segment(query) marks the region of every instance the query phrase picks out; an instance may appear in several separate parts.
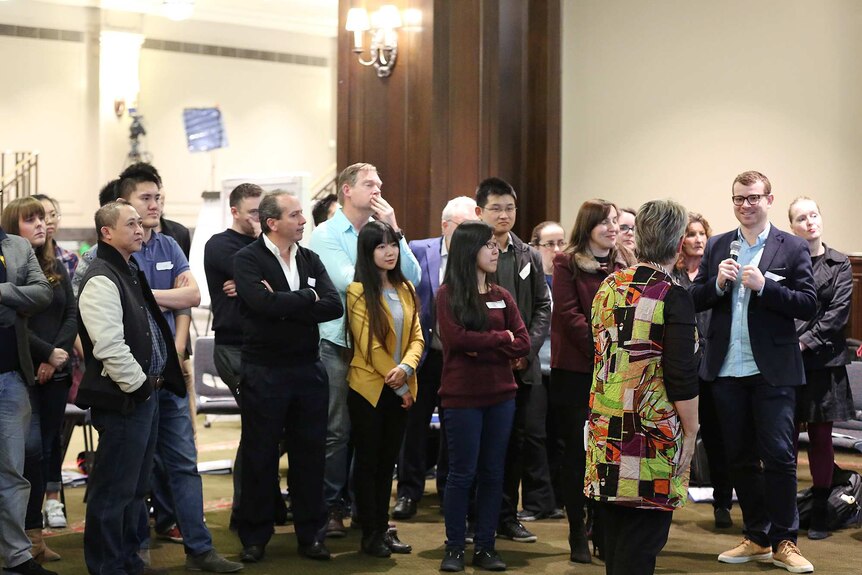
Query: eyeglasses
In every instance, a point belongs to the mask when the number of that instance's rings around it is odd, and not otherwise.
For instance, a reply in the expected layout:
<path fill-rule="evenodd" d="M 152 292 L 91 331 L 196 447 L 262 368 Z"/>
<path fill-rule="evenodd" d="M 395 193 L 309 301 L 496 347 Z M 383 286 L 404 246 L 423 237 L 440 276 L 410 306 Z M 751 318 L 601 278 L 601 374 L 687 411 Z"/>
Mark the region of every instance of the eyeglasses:
<path fill-rule="evenodd" d="M 631 226 L 623 224 L 619 226 L 621 232 L 624 233 L 630 233 L 628 232 L 634 233 L 635 229 L 635 226 Z"/>
<path fill-rule="evenodd" d="M 46 212 L 45 215 L 45 221 L 58 221 L 61 219 L 61 215 L 56 212 L 52 211 L 50 212 Z"/>
<path fill-rule="evenodd" d="M 493 205 L 487 207 L 481 208 L 495 214 L 499 214 L 503 212 L 509 214 L 513 214 L 517 212 L 517 207 L 512 205 L 503 207 L 497 205 Z"/>
<path fill-rule="evenodd" d="M 550 241 L 536 244 L 541 247 L 548 248 L 553 248 L 557 247 L 562 248 L 566 245 L 566 240 L 558 240 L 556 241 Z"/>
<path fill-rule="evenodd" d="M 741 196 L 737 195 L 732 197 L 732 201 L 735 206 L 741 206 L 747 201 L 749 205 L 753 206 L 758 205 L 762 198 L 769 196 L 771 194 L 753 194 L 746 196 Z"/>
<path fill-rule="evenodd" d="M 499 249 L 499 246 L 496 241 L 492 240 L 490 240 L 483 245 L 492 251 Z"/>

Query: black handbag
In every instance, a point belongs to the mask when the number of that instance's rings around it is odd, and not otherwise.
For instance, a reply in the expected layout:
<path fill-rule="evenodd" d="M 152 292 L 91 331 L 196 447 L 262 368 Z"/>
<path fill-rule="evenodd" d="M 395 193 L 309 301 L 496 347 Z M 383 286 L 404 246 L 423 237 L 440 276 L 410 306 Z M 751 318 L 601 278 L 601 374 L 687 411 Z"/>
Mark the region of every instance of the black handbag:
<path fill-rule="evenodd" d="M 862 476 L 854 471 L 843 470 L 836 465 L 833 474 L 832 488 L 827 501 L 827 529 L 833 531 L 848 527 L 859 527 L 862 523 Z M 808 488 L 797 493 L 797 503 L 799 514 L 799 524 L 802 529 L 809 529 L 813 502 L 812 488 Z"/>

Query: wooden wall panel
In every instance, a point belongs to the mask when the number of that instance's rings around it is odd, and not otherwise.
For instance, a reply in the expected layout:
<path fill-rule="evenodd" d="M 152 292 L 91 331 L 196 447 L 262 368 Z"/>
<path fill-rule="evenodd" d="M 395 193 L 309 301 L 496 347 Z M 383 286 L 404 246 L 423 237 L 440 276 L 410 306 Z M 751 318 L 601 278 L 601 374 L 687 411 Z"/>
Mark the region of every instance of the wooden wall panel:
<path fill-rule="evenodd" d="M 386 0 L 402 9 L 419 9 L 423 15 L 421 30 L 400 30 L 398 60 L 390 78 L 378 79 L 373 69 L 360 66 L 351 52 L 352 36 L 343 29 L 348 9 L 355 5 L 374 11 L 385 1 L 340 0 L 338 81 L 338 169 L 360 160 L 377 164 L 384 182 L 384 194 L 393 205 L 408 238 L 439 235 L 440 211 L 450 197 L 473 194 L 480 179 L 495 175 L 510 181 L 520 195 L 517 233 L 526 239 L 533 225 L 543 220 L 559 218 L 560 89 L 559 72 L 560 30 L 560 1 L 556 0 Z"/>

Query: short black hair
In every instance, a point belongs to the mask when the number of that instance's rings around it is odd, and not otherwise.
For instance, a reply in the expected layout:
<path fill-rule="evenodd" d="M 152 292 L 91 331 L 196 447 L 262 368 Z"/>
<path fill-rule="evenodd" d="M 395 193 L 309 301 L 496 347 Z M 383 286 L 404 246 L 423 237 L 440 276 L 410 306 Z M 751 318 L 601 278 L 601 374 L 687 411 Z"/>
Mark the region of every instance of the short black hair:
<path fill-rule="evenodd" d="M 488 196 L 493 195 L 501 196 L 506 195 L 511 195 L 517 202 L 517 195 L 514 189 L 509 183 L 502 179 L 497 177 L 491 177 L 480 182 L 475 194 L 475 198 L 477 206 L 484 208 L 488 201 Z"/>
<path fill-rule="evenodd" d="M 337 203 L 337 194 L 331 193 L 316 201 L 312 209 L 312 214 L 315 227 L 319 225 L 328 219 L 329 210 L 333 203 Z"/>
<path fill-rule="evenodd" d="M 117 197 L 127 199 L 132 194 L 139 183 L 148 182 L 154 183 L 160 190 L 162 187 L 162 180 L 156 168 L 146 163 L 140 162 L 131 165 L 124 170 L 119 177 L 120 182 L 117 191 Z"/>
<path fill-rule="evenodd" d="M 121 180 L 118 178 L 107 182 L 99 192 L 99 205 L 103 206 L 116 200 L 118 196 L 118 189 Z"/>

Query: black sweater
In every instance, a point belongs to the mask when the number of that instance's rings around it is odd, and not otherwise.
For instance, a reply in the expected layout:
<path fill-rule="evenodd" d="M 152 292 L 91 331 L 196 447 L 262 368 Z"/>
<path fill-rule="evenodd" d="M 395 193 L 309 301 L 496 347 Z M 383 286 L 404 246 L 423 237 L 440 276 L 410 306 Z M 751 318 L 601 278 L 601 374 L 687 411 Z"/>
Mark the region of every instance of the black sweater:
<path fill-rule="evenodd" d="M 60 276 L 60 280 L 52 285 L 53 295 L 50 305 L 39 313 L 29 318 L 28 324 L 29 330 L 29 340 L 34 367 L 38 368 L 41 363 L 48 363 L 51 354 L 56 347 L 64 350 L 71 355 L 77 331 L 76 303 L 72 290 L 71 282 L 65 267 L 59 260 L 54 262 L 54 271 Z M 56 371 L 55 378 L 64 377 L 68 375 L 69 366 L 71 362 L 67 362 L 63 369 Z"/>
<path fill-rule="evenodd" d="M 296 258 L 301 288 L 292 292 L 276 255 L 269 251 L 261 235 L 257 240 L 236 254 L 234 279 L 241 305 L 243 337 L 242 361 L 267 366 L 288 366 L 312 363 L 319 358 L 319 323 L 339 318 L 344 313 L 341 299 L 317 254 L 299 245 Z M 263 283 L 264 279 L 272 287 L 271 293 Z M 315 302 L 315 291 L 320 299 Z"/>
<path fill-rule="evenodd" d="M 253 242 L 254 238 L 230 229 L 214 235 L 206 242 L 204 256 L 204 266 L 213 316 L 213 330 L 215 334 L 215 344 L 220 345 L 240 346 L 242 342 L 242 317 L 240 311 L 240 301 L 238 297 L 227 297 L 222 288 L 226 281 L 234 279 L 234 257 L 236 253 Z"/>

